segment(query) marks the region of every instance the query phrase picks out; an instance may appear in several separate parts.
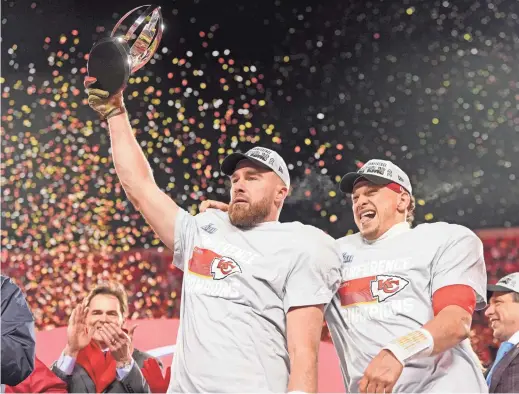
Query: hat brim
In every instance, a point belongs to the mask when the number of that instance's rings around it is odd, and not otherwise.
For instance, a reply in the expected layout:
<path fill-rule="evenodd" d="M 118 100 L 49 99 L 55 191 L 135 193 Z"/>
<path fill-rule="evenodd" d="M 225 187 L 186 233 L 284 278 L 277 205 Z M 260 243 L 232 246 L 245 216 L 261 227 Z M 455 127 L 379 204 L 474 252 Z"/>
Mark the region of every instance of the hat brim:
<path fill-rule="evenodd" d="M 221 166 L 221 171 L 224 175 L 231 176 L 234 172 L 239 162 L 243 160 L 248 160 L 262 167 L 267 169 L 272 170 L 272 169 L 259 160 L 250 157 L 243 153 L 239 152 L 236 152 L 229 155 L 222 161 Z"/>
<path fill-rule="evenodd" d="M 516 291 L 512 289 L 504 286 L 498 285 L 487 285 L 487 292 L 513 292 Z"/>
<path fill-rule="evenodd" d="M 374 175 L 368 174 L 360 174 L 356 172 L 351 172 L 343 176 L 340 183 L 340 190 L 345 193 L 350 194 L 352 193 L 356 182 L 361 178 L 364 178 L 369 181 L 377 185 L 385 185 L 391 183 L 392 181 L 385 178 Z"/>

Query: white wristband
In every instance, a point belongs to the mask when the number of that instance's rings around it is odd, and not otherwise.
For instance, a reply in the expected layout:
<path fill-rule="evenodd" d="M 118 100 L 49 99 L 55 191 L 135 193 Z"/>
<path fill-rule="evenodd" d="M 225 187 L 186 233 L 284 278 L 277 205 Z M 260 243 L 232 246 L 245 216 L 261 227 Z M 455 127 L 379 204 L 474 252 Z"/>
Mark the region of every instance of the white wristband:
<path fill-rule="evenodd" d="M 392 341 L 383 348 L 389 350 L 390 350 L 401 363 L 405 366 L 406 361 L 423 357 L 427 357 L 432 353 L 434 346 L 434 340 L 430 332 L 425 329 L 421 328 L 411 332 Z"/>

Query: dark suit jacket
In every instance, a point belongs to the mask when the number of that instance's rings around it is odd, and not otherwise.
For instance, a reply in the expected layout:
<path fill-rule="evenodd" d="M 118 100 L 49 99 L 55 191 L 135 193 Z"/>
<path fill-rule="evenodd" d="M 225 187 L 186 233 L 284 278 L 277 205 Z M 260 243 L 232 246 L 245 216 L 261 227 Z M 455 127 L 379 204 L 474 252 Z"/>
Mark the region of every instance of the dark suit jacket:
<path fill-rule="evenodd" d="M 12 386 L 16 386 L 23 381 L 33 372 L 35 363 L 35 333 L 33 316 L 26 301 L 25 297 L 21 290 L 7 276 L 0 276 L 1 296 L 1 383 Z"/>
<path fill-rule="evenodd" d="M 141 369 L 145 360 L 152 357 L 148 354 L 135 349 L 132 355 L 135 363 L 128 375 L 121 381 L 115 379 L 104 392 L 108 393 L 151 393 L 149 386 L 141 373 Z M 54 363 L 51 369 L 58 377 L 67 383 L 69 393 L 96 393 L 95 385 L 87 373 L 80 365 L 76 364 L 73 371 L 72 375 L 65 375 Z"/>
<path fill-rule="evenodd" d="M 489 393 L 519 393 L 519 345 L 516 345 L 513 349 L 508 352 L 500 361 L 497 365 L 492 375 L 491 383 L 489 389 Z M 491 367 L 487 370 L 490 371 Z"/>

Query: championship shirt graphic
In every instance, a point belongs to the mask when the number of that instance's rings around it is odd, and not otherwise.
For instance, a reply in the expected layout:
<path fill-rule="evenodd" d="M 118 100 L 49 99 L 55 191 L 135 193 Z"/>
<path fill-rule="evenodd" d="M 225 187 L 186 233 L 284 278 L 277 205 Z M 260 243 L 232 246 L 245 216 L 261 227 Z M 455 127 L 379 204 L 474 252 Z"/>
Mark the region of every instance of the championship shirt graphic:
<path fill-rule="evenodd" d="M 377 303 L 384 301 L 403 290 L 409 283 L 409 281 L 401 277 L 393 275 L 377 275 L 350 280 L 343 283 L 338 291 L 342 307 L 349 307 L 357 305 Z"/>
<path fill-rule="evenodd" d="M 234 259 L 220 255 L 210 250 L 196 247 L 194 247 L 193 254 L 189 262 L 188 267 L 189 272 L 204 279 L 209 279 L 220 280 L 237 273 L 242 273 L 241 267 Z"/>

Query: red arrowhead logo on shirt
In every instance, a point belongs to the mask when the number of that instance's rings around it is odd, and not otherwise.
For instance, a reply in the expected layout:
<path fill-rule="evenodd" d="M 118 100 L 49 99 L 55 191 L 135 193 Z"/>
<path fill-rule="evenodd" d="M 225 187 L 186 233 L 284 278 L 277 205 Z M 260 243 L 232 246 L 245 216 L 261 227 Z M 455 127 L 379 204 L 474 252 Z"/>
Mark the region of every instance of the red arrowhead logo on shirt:
<path fill-rule="evenodd" d="M 390 297 L 399 292 L 409 284 L 409 281 L 400 277 L 396 276 L 384 275 L 377 275 L 374 280 L 371 281 L 371 290 L 372 296 L 380 302 L 385 300 Z"/>

